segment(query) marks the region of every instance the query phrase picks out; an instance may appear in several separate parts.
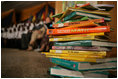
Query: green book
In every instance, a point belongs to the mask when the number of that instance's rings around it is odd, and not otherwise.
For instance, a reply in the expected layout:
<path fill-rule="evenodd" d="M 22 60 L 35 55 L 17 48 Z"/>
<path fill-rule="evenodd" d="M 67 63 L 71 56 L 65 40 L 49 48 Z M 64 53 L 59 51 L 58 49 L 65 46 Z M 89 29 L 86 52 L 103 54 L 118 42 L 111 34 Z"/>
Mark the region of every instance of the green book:
<path fill-rule="evenodd" d="M 73 11 L 75 12 L 72 12 L 67 16 L 64 18 L 64 21 L 66 21 L 75 17 L 77 18 L 81 18 L 83 16 L 88 16 L 89 18 L 96 19 L 104 18 L 105 21 L 111 21 L 110 17 L 107 17 L 93 14 L 84 12 L 77 11 Z"/>
<path fill-rule="evenodd" d="M 56 66 L 57 67 L 51 67 L 50 70 L 50 74 L 53 75 L 62 77 L 73 78 L 107 78 L 109 73 L 107 72 L 83 72 L 71 70 L 60 67 Z"/>
<path fill-rule="evenodd" d="M 55 41 L 54 46 L 98 46 L 111 47 L 117 47 L 117 43 L 107 42 L 108 41 L 103 41 L 89 40 L 79 40 L 81 41 L 76 41 L 62 42 L 56 42 Z"/>
<path fill-rule="evenodd" d="M 117 67 L 117 61 L 116 63 L 117 59 L 115 58 L 110 58 L 98 59 L 97 58 L 96 63 L 90 62 L 78 62 L 66 60 L 57 58 L 50 58 L 50 60 L 51 62 L 66 68 L 78 71 L 82 71 L 95 70 L 101 70 L 112 69 L 116 69 Z"/>
<path fill-rule="evenodd" d="M 78 19 L 72 19 L 65 21 L 61 21 L 59 20 L 56 24 L 69 22 L 73 22 L 80 21 L 84 21 L 90 19 L 86 16 Z"/>

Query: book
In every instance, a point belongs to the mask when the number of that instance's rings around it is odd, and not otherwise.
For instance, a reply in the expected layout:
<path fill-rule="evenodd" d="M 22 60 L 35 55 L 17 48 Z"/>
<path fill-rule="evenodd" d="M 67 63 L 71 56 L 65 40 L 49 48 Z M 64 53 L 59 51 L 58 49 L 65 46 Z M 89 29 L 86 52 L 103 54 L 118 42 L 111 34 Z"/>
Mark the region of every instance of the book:
<path fill-rule="evenodd" d="M 99 23 L 103 23 L 104 22 L 104 18 L 100 18 L 102 19 L 94 19 L 86 21 L 81 21 L 69 22 L 64 23 L 54 24 L 51 26 L 55 28 L 68 26 L 76 24 L 83 24 L 87 22 L 92 22 Z"/>
<path fill-rule="evenodd" d="M 77 17 L 80 18 L 78 17 L 82 18 L 79 16 L 88 16 L 89 18 L 96 19 L 104 18 L 105 21 L 111 21 L 110 17 L 108 17 L 97 15 L 84 12 L 76 11 L 73 12 L 68 15 L 69 16 L 64 17 L 64 21 L 66 21 L 73 18 L 73 17 Z"/>
<path fill-rule="evenodd" d="M 113 7 L 114 9 L 114 5 L 112 4 L 99 4 L 95 5 L 95 6 L 101 9 L 105 9 L 106 11 L 110 11 Z"/>
<path fill-rule="evenodd" d="M 102 16 L 110 16 L 110 13 L 107 11 L 102 11 L 98 10 L 92 11 L 84 9 L 86 10 L 84 10 L 80 8 L 70 8 L 71 11 L 76 11 L 83 12 L 91 14 L 94 14 Z"/>
<path fill-rule="evenodd" d="M 98 32 L 100 33 L 93 33 L 81 34 L 68 35 L 65 35 L 55 36 L 49 35 L 50 38 L 61 38 L 72 37 L 76 37 L 85 35 L 86 37 L 86 35 L 97 36 L 109 36 L 107 34 L 103 32 Z"/>
<path fill-rule="evenodd" d="M 62 28 L 71 28 L 84 27 L 93 27 L 98 26 L 96 23 L 92 22 L 87 22 L 80 24 L 76 24 L 64 27 Z"/>
<path fill-rule="evenodd" d="M 102 10 L 100 9 L 99 8 L 94 6 L 89 3 L 81 5 L 78 7 L 83 8 L 89 10 L 94 10 L 92 11 L 97 10 Z M 77 4 L 76 6 L 78 6 Z"/>
<path fill-rule="evenodd" d="M 52 67 L 50 68 L 50 73 L 51 75 L 55 75 L 55 76 L 61 76 L 61 77 L 69 77 L 69 78 L 107 78 L 108 77 L 108 74 L 106 74 L 106 72 L 98 73 L 97 72 L 80 72 L 80 71 L 74 71 L 74 70 L 65 69 L 66 68 L 58 67 L 57 65 L 56 67 Z M 108 72 L 107 72 L 108 73 Z"/>
<path fill-rule="evenodd" d="M 90 62 L 78 62 L 66 60 L 57 58 L 50 58 L 50 60 L 51 62 L 64 67 L 67 68 L 72 69 L 78 71 L 78 70 L 81 71 L 95 70 L 101 70 L 110 69 L 114 69 L 115 68 L 116 70 L 117 66 L 117 61 L 116 63 L 117 59 L 116 58 L 112 58 L 98 59 L 99 63 L 98 62 L 94 63 Z"/>
<path fill-rule="evenodd" d="M 74 58 L 103 58 L 105 56 L 101 55 L 97 54 L 99 55 L 91 55 L 93 54 L 89 55 L 84 55 L 78 54 L 80 55 L 76 54 L 69 54 L 71 53 L 66 54 L 54 53 L 45 53 L 46 57 L 63 57 L 67 58 L 65 57 Z"/>
<path fill-rule="evenodd" d="M 82 51 L 74 50 L 70 50 L 70 53 L 69 50 L 62 50 L 64 51 L 60 50 L 50 50 L 50 52 L 42 52 L 42 54 L 56 54 L 54 55 L 58 54 L 56 55 L 60 54 L 64 54 L 75 55 L 92 55 L 95 56 L 93 55 L 98 56 L 106 56 L 106 52 L 104 51 Z"/>
<path fill-rule="evenodd" d="M 92 47 L 88 47 L 76 46 L 52 46 L 52 50 L 73 50 L 86 51 L 111 51 L 111 48 L 103 47 L 98 47 L 94 46 Z"/>
<path fill-rule="evenodd" d="M 84 17 L 77 19 L 73 19 L 66 21 L 60 20 L 55 23 L 56 24 L 65 23 L 72 22 L 81 21 L 85 21 L 89 19 L 89 18 L 85 16 L 86 17 Z"/>
<path fill-rule="evenodd" d="M 99 36 L 85 35 L 80 35 L 82 36 L 72 37 L 67 37 L 63 38 L 65 37 L 55 38 L 49 38 L 50 43 L 51 42 L 60 41 L 70 41 L 83 40 L 97 40 L 104 41 L 108 41 L 108 38 L 104 36 Z"/>
<path fill-rule="evenodd" d="M 97 26 L 99 27 L 86 28 L 68 28 L 54 29 L 48 29 L 47 32 L 48 35 L 61 35 L 64 34 L 62 35 L 69 34 L 76 34 L 89 33 L 93 33 L 106 32 L 110 32 L 110 27 L 108 26 Z"/>
<path fill-rule="evenodd" d="M 109 47 L 116 47 L 118 45 L 116 43 L 108 42 L 99 41 L 89 40 L 81 40 L 79 41 L 64 42 L 56 42 L 55 41 L 54 46 L 96 46 Z"/>
<path fill-rule="evenodd" d="M 114 5 L 112 4 L 97 4 L 95 5 L 91 5 L 98 8 L 95 9 L 99 8 L 98 9 L 100 10 L 107 11 L 110 11 L 113 7 L 114 9 Z M 80 7 L 81 6 L 85 4 L 76 4 L 76 7 Z"/>

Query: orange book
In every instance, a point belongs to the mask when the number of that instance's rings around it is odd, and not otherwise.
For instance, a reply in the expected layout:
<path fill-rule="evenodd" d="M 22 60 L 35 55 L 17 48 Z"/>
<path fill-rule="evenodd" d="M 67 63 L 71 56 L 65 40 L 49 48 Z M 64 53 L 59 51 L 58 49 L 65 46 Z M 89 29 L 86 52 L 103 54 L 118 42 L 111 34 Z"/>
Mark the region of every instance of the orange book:
<path fill-rule="evenodd" d="M 108 26 L 97 26 L 99 27 L 86 28 L 69 28 L 55 29 L 48 29 L 47 32 L 48 35 L 61 35 L 64 34 L 62 35 L 67 34 L 78 34 L 87 33 L 91 33 L 104 32 L 110 32 L 110 27 Z"/>
<path fill-rule="evenodd" d="M 69 26 L 63 28 L 72 28 L 83 27 L 87 27 L 96 26 L 98 25 L 93 22 L 86 22 L 81 24 L 76 24 Z"/>
<path fill-rule="evenodd" d="M 69 26 L 77 24 L 83 24 L 87 22 L 88 23 L 89 22 L 102 23 L 104 22 L 104 18 L 100 18 L 102 19 L 94 19 L 86 21 L 79 21 L 66 23 L 57 24 L 53 24 L 53 27 L 56 28 L 62 27 Z"/>

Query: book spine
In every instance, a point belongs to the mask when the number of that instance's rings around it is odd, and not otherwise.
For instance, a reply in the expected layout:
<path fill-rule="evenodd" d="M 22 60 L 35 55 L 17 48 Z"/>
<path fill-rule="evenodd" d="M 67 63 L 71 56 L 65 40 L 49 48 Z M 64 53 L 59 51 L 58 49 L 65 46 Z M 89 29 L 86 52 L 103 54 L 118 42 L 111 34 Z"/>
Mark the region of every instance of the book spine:
<path fill-rule="evenodd" d="M 67 42 L 56 42 L 55 41 L 54 46 L 92 46 L 92 41 L 90 40 L 79 40 L 81 41 L 77 41 Z"/>
<path fill-rule="evenodd" d="M 103 23 L 104 22 L 104 18 L 100 18 L 102 19 L 94 19 L 86 21 L 79 21 L 66 23 L 57 24 L 53 24 L 54 29 L 55 28 L 60 27 L 70 26 L 76 24 L 83 24 L 87 22 L 92 22 L 99 23 Z"/>
<path fill-rule="evenodd" d="M 99 32 L 101 33 L 91 33 L 85 34 L 81 34 L 69 35 L 59 36 L 55 36 L 49 35 L 50 39 L 51 37 L 56 38 L 60 38 L 73 37 L 77 37 L 89 35 L 94 36 L 101 36 L 105 35 L 104 32 Z"/>
<path fill-rule="evenodd" d="M 62 35 L 69 34 L 75 34 L 88 33 L 92 33 L 105 32 L 110 32 L 110 27 L 108 26 L 97 26 L 99 27 L 89 28 L 69 28 L 55 29 L 48 29 L 47 32 L 48 35 L 61 35 L 64 34 Z"/>
<path fill-rule="evenodd" d="M 66 54 L 54 53 L 45 53 L 46 56 L 50 57 L 54 56 L 52 57 L 65 57 L 78 58 L 103 58 L 105 56 L 99 55 L 83 55 L 71 54 Z"/>
<path fill-rule="evenodd" d="M 73 50 L 52 50 L 51 48 L 50 52 L 52 53 L 56 53 L 59 54 L 57 53 L 70 54 L 74 54 L 72 55 L 77 54 L 81 54 L 79 55 L 84 54 L 90 55 L 89 54 L 93 55 L 97 55 L 101 54 L 99 55 L 104 55 L 105 57 L 106 53 L 105 51 L 85 51 Z"/>
<path fill-rule="evenodd" d="M 83 27 L 87 27 L 96 26 L 98 25 L 93 22 L 86 22 L 81 24 L 76 24 L 69 26 L 63 28 L 72 28 Z"/>
<path fill-rule="evenodd" d="M 41 54 L 53 55 L 57 55 L 61 54 L 66 55 L 66 54 L 75 56 L 76 55 L 82 55 L 80 56 L 85 55 L 100 56 L 106 56 L 106 52 L 85 52 L 83 51 L 82 53 L 82 51 L 78 53 L 76 52 L 68 52 L 70 53 L 66 52 L 61 52 L 60 50 L 56 50 L 56 52 L 52 51 L 53 52 L 42 52 Z"/>
<path fill-rule="evenodd" d="M 83 58 L 71 57 L 66 57 L 54 56 L 47 56 L 45 57 L 56 58 L 60 58 L 61 59 L 74 61 L 79 62 L 96 62 L 96 58 Z"/>
<path fill-rule="evenodd" d="M 110 49 L 103 47 L 87 47 L 75 46 L 52 46 L 52 49 L 55 50 L 78 50 L 83 51 L 81 50 L 88 51 L 110 51 Z"/>
<path fill-rule="evenodd" d="M 49 38 L 49 41 L 68 41 L 81 40 L 91 40 L 95 39 L 95 36 L 85 35 L 82 36 L 82 35 L 79 37 L 72 37 L 60 38 Z"/>
<path fill-rule="evenodd" d="M 57 58 L 50 58 L 50 61 L 53 63 L 66 67 L 70 69 L 72 69 L 77 70 L 78 68 L 78 63 L 77 62 L 71 61 L 66 60 Z"/>

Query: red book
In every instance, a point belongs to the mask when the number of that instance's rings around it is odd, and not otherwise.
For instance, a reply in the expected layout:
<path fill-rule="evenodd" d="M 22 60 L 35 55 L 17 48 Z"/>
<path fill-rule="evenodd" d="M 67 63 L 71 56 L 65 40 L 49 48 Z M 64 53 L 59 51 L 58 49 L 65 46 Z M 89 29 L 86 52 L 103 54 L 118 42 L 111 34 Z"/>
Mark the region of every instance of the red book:
<path fill-rule="evenodd" d="M 97 26 L 99 27 L 86 28 L 69 28 L 55 29 L 48 29 L 47 32 L 48 35 L 61 35 L 64 34 L 62 35 L 69 34 L 78 34 L 87 33 L 91 33 L 104 32 L 110 32 L 110 27 L 108 26 Z"/>

